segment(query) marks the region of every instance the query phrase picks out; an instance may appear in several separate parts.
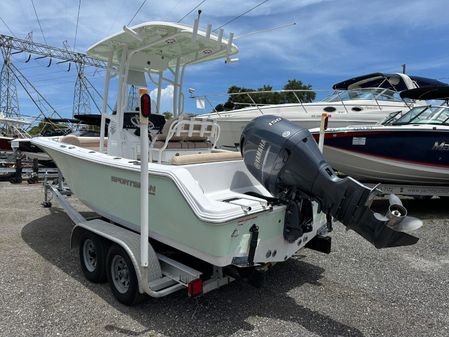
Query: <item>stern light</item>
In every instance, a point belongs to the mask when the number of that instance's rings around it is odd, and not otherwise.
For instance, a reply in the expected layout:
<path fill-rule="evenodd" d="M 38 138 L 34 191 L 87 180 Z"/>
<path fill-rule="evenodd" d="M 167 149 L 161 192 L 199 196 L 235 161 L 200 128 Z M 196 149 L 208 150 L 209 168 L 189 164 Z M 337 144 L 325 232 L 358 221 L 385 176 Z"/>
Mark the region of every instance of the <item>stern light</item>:
<path fill-rule="evenodd" d="M 141 113 L 143 117 L 148 118 L 151 113 L 151 100 L 150 96 L 146 93 L 146 89 L 144 89 L 145 91 L 141 96 Z M 144 90 L 140 89 L 139 92 L 143 91 Z"/>
<path fill-rule="evenodd" d="M 203 292 L 203 281 L 200 279 L 196 279 L 188 283 L 188 293 L 189 297 L 195 297 L 201 295 Z"/>

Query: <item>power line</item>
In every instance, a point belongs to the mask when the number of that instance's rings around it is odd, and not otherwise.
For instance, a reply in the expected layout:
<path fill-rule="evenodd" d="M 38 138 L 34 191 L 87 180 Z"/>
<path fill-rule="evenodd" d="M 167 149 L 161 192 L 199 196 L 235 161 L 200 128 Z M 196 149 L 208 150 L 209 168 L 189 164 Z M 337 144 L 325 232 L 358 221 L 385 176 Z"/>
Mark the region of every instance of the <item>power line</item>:
<path fill-rule="evenodd" d="M 74 41 L 73 50 L 75 50 L 76 46 L 77 36 L 79 20 L 80 12 L 81 0 L 79 0 L 78 7 L 77 19 L 76 23 L 76 27 Z"/>
<path fill-rule="evenodd" d="M 185 15 L 180 19 L 176 22 L 179 23 L 190 14 L 196 9 L 200 6 L 205 2 L 208 0 L 204 0 L 202 1 L 198 4 L 191 10 Z"/>
<path fill-rule="evenodd" d="M 176 8 L 181 4 L 182 1 L 183 3 L 183 0 L 178 1 L 171 9 L 170 12 L 174 10 Z"/>
<path fill-rule="evenodd" d="M 265 0 L 260 3 L 246 11 L 230 20 L 225 23 L 219 27 L 214 30 L 214 32 L 225 26 L 252 11 L 258 7 L 269 1 L 270 0 Z"/>
<path fill-rule="evenodd" d="M 2 17 L 0 17 L 0 19 L 9 31 L 14 37 L 17 37 L 12 31 L 5 21 L 4 21 Z"/>
<path fill-rule="evenodd" d="M 280 29 L 296 25 L 296 21 L 291 23 L 279 26 L 269 28 L 257 31 L 255 31 L 236 36 L 234 39 L 235 40 L 248 37 L 249 36 L 253 36 L 251 35 L 258 34 L 268 32 L 269 32 Z"/>
<path fill-rule="evenodd" d="M 33 0 L 31 0 L 32 6 L 34 10 L 34 11 L 38 24 L 39 25 L 42 36 L 45 43 L 46 45 L 47 43 L 47 41 L 46 41 L 42 27 L 37 13 Z"/>
<path fill-rule="evenodd" d="M 118 21 L 118 17 L 122 12 L 122 10 L 124 6 L 126 3 L 126 1 L 121 1 L 121 4 L 113 18 L 112 18 L 110 27 L 109 28 L 107 31 L 106 35 L 110 35 L 109 34 L 114 26 Z"/>
<path fill-rule="evenodd" d="M 134 19 L 145 4 L 147 1 L 148 0 L 144 0 L 140 6 L 137 10 L 136 12 L 129 22 L 128 25 L 129 26 Z"/>

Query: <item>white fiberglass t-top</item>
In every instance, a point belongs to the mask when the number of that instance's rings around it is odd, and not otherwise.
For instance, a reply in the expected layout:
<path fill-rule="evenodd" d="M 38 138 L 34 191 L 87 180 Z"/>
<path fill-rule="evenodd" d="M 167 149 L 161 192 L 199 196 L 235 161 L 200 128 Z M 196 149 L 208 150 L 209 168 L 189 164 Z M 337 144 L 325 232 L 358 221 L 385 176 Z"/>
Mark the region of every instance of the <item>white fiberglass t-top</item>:
<path fill-rule="evenodd" d="M 160 106 L 163 81 L 173 85 L 173 114 L 175 118 L 183 113 L 183 96 L 182 92 L 185 70 L 187 65 L 209 61 L 230 56 L 238 52 L 237 47 L 232 43 L 233 37 L 232 32 L 226 41 L 223 37 L 223 30 L 220 30 L 218 35 L 212 34 L 210 24 L 206 32 L 199 30 L 197 20 L 194 27 L 171 23 L 161 22 L 144 23 L 131 28 L 125 27 L 123 32 L 116 34 L 101 41 L 89 48 L 88 54 L 97 58 L 104 59 L 109 63 L 105 81 L 105 98 L 107 99 L 112 72 L 116 68 L 118 79 L 117 111 L 115 115 L 107 116 L 116 126 L 109 135 L 110 143 L 108 147 L 108 153 L 114 155 L 123 155 L 123 145 L 127 140 L 127 133 L 113 131 L 123 129 L 125 109 L 127 105 L 127 92 L 128 84 L 146 86 L 144 74 L 148 74 L 151 80 L 157 87 L 156 113 L 160 113 Z M 172 75 L 173 79 L 168 79 L 164 74 L 168 70 Z M 106 117 L 106 99 L 103 105 L 103 112 L 102 116 Z M 104 118 L 102 118 L 102 132 L 104 129 Z M 157 74 L 157 80 L 152 79 Z"/>

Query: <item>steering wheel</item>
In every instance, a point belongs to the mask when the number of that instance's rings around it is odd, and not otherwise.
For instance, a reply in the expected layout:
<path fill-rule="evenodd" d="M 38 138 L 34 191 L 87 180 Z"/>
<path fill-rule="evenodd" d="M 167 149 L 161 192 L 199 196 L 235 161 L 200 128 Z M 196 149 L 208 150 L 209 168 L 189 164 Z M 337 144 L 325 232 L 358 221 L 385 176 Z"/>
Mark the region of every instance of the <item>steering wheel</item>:
<path fill-rule="evenodd" d="M 153 140 L 153 136 L 157 135 L 159 132 L 159 131 L 151 121 L 148 121 L 148 135 L 150 142 Z M 136 115 L 131 118 L 130 121 L 136 128 L 136 129 L 134 133 L 136 136 L 140 136 L 140 115 Z"/>
<path fill-rule="evenodd" d="M 135 115 L 137 116 L 133 116 L 130 120 L 134 127 L 141 129 L 140 128 L 140 115 Z M 154 130 L 155 130 L 155 125 L 150 121 L 148 121 L 148 129 L 149 133 Z"/>

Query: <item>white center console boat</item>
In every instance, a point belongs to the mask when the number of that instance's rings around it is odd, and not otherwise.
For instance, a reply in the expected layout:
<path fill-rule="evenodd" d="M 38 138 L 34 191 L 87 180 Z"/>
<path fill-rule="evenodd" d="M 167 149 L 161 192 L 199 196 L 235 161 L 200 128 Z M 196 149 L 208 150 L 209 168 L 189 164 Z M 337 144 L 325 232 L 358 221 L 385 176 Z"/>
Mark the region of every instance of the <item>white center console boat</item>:
<path fill-rule="evenodd" d="M 193 27 L 173 23 L 155 22 L 136 25 L 101 41 L 88 50 L 89 55 L 109 61 L 106 77 L 101 131 L 109 118 L 109 138 L 84 139 L 73 136 L 49 138 L 41 137 L 32 139 L 32 143 L 44 150 L 56 163 L 71 190 L 82 202 L 101 215 L 102 219 L 87 221 L 70 206 L 59 190 L 47 185 L 58 198 L 76 225 L 72 235 L 72 244 L 79 247 L 82 268 L 87 278 L 98 283 L 107 276 L 115 296 L 125 304 L 133 303 L 139 292 L 159 297 L 187 286 L 190 296 L 198 295 L 234 280 L 228 270 L 264 270 L 274 263 L 285 261 L 306 245 L 322 251 L 330 251 L 330 239 L 323 236 L 331 226 L 330 215 L 339 220 L 379 248 L 414 244 L 418 239 L 403 232 L 420 226 L 420 220 L 405 217 L 406 210 L 394 199 L 387 215 L 374 214 L 368 207 L 374 192 L 348 178 L 338 179 L 322 157 L 308 132 L 277 117 L 269 116 L 254 121 L 242 137 L 242 159 L 240 153 L 216 150 L 215 146 L 221 129 L 214 120 L 187 117 L 183 115 L 182 90 L 184 72 L 187 65 L 228 57 L 238 52 L 231 35 L 225 40 L 221 29 L 217 35 L 212 34 L 210 24 L 206 31 L 199 31 L 197 19 Z M 125 111 L 128 83 L 146 86 L 144 73 L 158 86 L 158 96 L 152 110 L 148 94 L 143 93 L 139 112 Z M 193 257 L 210 265 L 214 272 L 208 276 L 170 258 L 157 249 L 160 245 Z M 173 110 L 175 119 L 166 121 L 159 114 L 162 83 L 167 80 L 174 85 Z M 111 115 L 106 114 L 109 85 L 115 74 L 118 78 L 118 98 L 117 111 Z M 173 78 L 169 80 L 166 73 L 171 73 Z M 147 119 L 151 128 L 148 136 Z"/>

